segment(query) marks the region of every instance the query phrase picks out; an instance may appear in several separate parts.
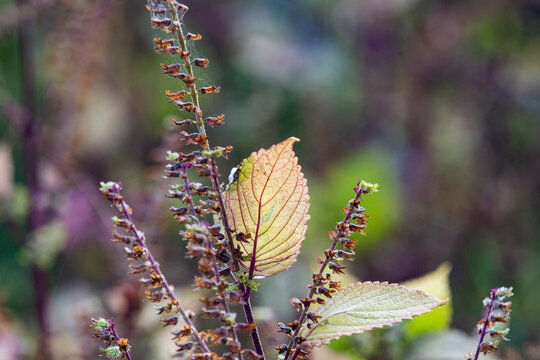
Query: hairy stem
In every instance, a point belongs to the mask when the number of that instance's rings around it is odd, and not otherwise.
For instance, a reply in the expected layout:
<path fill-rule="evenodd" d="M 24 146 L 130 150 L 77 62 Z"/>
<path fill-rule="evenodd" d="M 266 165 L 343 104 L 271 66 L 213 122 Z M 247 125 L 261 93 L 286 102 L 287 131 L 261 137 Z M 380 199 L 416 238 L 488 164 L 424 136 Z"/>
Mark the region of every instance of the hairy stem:
<path fill-rule="evenodd" d="M 204 352 L 209 353 L 211 352 L 206 343 L 203 339 L 179 301 L 161 270 L 159 264 L 155 259 L 142 238 L 140 233 L 135 226 L 132 220 L 126 203 L 121 196 L 119 189 L 117 187 L 113 187 L 113 191 L 118 195 L 122 214 L 131 226 L 131 232 L 136 239 L 138 245 L 146 249 L 147 258 L 156 274 L 160 276 L 163 282 L 163 286 L 166 291 L 169 298 L 175 302 L 182 317 L 187 324 L 192 330 L 193 335 L 199 345 Z"/>
<path fill-rule="evenodd" d="M 482 331 L 477 348 L 475 355 L 474 360 L 478 360 L 481 350 L 481 346 L 483 342 L 486 335 L 490 317 L 492 312 L 493 306 L 497 293 L 497 289 L 492 289 L 491 292 L 491 298 L 490 302 L 485 318 Z"/>
<path fill-rule="evenodd" d="M 289 342 L 287 346 L 287 350 L 285 354 L 285 360 L 287 360 L 291 354 L 291 351 L 294 345 L 296 345 L 296 338 L 302 326 L 306 319 L 307 314 L 311 303 L 306 303 L 304 306 L 300 316 L 298 320 L 298 325 L 293 333 Z M 313 277 L 313 281 L 311 287 L 308 297 L 311 300 L 320 282 L 321 277 Z M 339 239 L 345 236 L 344 232 L 340 230 L 335 237 L 329 250 L 334 251 Z M 322 275 L 331 259 L 327 255 L 316 275 Z M 349 209 L 345 217 L 343 222 L 346 224 L 350 223 L 350 220 L 353 213 L 353 208 L 349 206 Z M 355 197 L 354 201 L 360 201 L 363 193 L 362 189 L 358 189 L 358 191 Z M 292 358 L 296 358 L 301 348 L 297 348 Z"/>

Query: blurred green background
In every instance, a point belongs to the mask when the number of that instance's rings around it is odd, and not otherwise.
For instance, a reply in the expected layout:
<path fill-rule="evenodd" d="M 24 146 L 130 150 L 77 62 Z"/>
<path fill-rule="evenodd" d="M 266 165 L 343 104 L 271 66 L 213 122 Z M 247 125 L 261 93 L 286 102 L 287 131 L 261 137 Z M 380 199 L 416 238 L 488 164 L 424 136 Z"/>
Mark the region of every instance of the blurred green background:
<path fill-rule="evenodd" d="M 203 97 L 203 108 L 208 115 L 226 114 L 226 126 L 209 129 L 211 144 L 235 146 L 230 160 L 220 164 L 224 183 L 229 170 L 252 152 L 294 135 L 302 140 L 295 148 L 308 181 L 312 201 L 310 227 L 299 262 L 289 272 L 265 281 L 255 297 L 261 324 L 268 320 L 269 345 L 283 343 L 274 322 L 294 319 L 287 299 L 304 294 L 315 260 L 328 245 L 328 236 L 359 179 L 380 183 L 381 193 L 369 196 L 365 205 L 371 219 L 367 237 L 360 238 L 356 262 L 347 266 L 356 279 L 401 282 L 427 274 L 446 261 L 453 266 L 449 276 L 453 312 L 434 322 L 439 335 L 422 331 L 416 336 L 407 326 L 344 340 L 332 346 L 339 354 L 317 353 L 323 358 L 390 359 L 437 359 L 432 353 L 417 355 L 430 346 L 444 352 L 434 336 L 447 336 L 459 351 L 471 345 L 473 330 L 482 313 L 481 301 L 493 286 L 514 286 L 510 339 L 501 357 L 508 359 L 540 359 L 540 3 L 533 0 L 339 0 L 331 1 L 313 0 L 200 0 L 185 2 L 190 8 L 184 19 L 187 29 L 204 37 L 191 48 L 193 55 L 211 59 L 209 69 L 196 73 L 203 86 L 221 85 L 221 94 Z M 182 151 L 182 143 L 170 120 L 182 117 L 164 94 L 165 90 L 177 91 L 182 85 L 160 74 L 160 63 L 178 62 L 173 56 L 153 53 L 152 38 L 163 35 L 152 28 L 143 2 L 120 0 L 0 0 L 0 325 L 0 359 L 42 358 L 39 326 L 48 328 L 51 359 L 93 359 L 99 354 L 89 326 L 89 316 L 115 316 L 123 333 L 130 338 L 136 358 L 166 359 L 170 343 L 148 303 L 141 306 L 137 284 L 128 278 L 120 247 L 110 243 L 112 211 L 97 190 L 99 181 L 120 180 L 140 226 L 172 281 L 190 306 L 199 306 L 190 285 L 194 267 L 184 257 L 178 230 L 167 210 L 172 203 L 164 198 L 169 182 L 161 177 L 166 150 Z M 39 182 L 32 191 L 27 163 L 32 162 Z M 32 225 L 30 210 L 39 212 L 39 226 Z M 29 143 L 28 120 L 33 124 L 35 142 Z M 461 359 L 464 355 L 448 353 L 439 359 Z M 40 305 L 44 316 L 41 326 L 35 315 Z M 29 161 L 28 148 L 35 152 Z"/>

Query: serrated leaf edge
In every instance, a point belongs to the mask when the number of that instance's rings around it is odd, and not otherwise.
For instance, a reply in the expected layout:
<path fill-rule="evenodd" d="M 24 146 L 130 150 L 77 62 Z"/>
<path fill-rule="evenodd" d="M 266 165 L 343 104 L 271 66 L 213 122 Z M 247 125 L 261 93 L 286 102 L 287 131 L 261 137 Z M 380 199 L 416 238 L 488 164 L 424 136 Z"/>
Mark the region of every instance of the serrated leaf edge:
<path fill-rule="evenodd" d="M 262 158 L 265 153 L 270 153 L 277 147 L 284 144 L 290 147 L 294 157 L 290 160 L 296 162 L 295 167 L 300 175 L 301 177 L 301 186 L 305 188 L 305 192 L 303 197 L 303 201 L 307 202 L 307 207 L 302 218 L 302 220 L 298 225 L 302 227 L 297 241 L 289 248 L 290 254 L 281 258 L 264 259 L 268 265 L 268 260 L 272 260 L 270 264 L 279 260 L 279 262 L 264 270 L 255 267 L 255 278 L 262 278 L 272 276 L 282 272 L 290 268 L 296 261 L 302 244 L 305 239 L 305 235 L 307 231 L 307 223 L 311 217 L 308 212 L 310 207 L 310 198 L 307 185 L 307 180 L 302 172 L 302 167 L 298 162 L 298 158 L 293 149 L 293 144 L 301 140 L 292 136 L 279 143 L 272 145 L 267 149 L 261 148 L 256 152 L 252 152 L 248 158 L 244 159 L 237 169 L 238 172 L 244 161 L 252 157 L 257 158 Z M 249 270 L 251 266 L 251 261 L 241 261 L 239 264 L 247 270 Z M 252 256 L 255 254 L 246 252 L 244 244 L 240 243 L 244 253 Z M 231 185 L 235 185 L 233 181 L 228 187 L 227 192 L 228 192 Z M 266 253 L 257 254 L 254 256 L 259 257 Z M 257 232 L 261 224 L 256 224 Z M 259 233 L 254 236 L 258 238 Z M 269 268 L 273 270 L 268 272 Z"/>
<path fill-rule="evenodd" d="M 304 348 L 311 348 L 329 344 L 334 340 L 336 340 L 344 336 L 348 336 L 360 334 L 374 329 L 388 327 L 401 322 L 404 320 L 410 320 L 417 316 L 425 314 L 448 303 L 448 299 L 441 300 L 421 290 L 410 289 L 402 285 L 395 283 L 393 283 L 374 281 L 374 282 L 368 281 L 362 282 L 351 284 L 341 289 L 341 291 L 345 291 L 350 288 L 353 288 L 359 285 L 365 286 L 370 285 L 379 285 L 388 286 L 392 288 L 403 288 L 409 291 L 412 291 L 419 294 L 435 298 L 440 302 L 431 306 L 427 306 L 428 310 L 423 312 L 416 313 L 396 321 L 392 321 L 385 324 L 373 326 L 371 329 L 358 331 L 336 333 L 337 337 L 332 339 L 314 340 L 309 341 L 309 335 L 306 338 L 301 345 Z M 319 325 L 325 320 L 331 318 L 330 316 L 319 320 Z M 313 327 L 308 334 L 312 333 L 317 328 L 318 324 L 314 327 Z M 319 310 L 322 306 L 314 310 L 316 314 L 318 309 Z M 333 316 L 339 315 L 344 313 L 334 314 Z"/>

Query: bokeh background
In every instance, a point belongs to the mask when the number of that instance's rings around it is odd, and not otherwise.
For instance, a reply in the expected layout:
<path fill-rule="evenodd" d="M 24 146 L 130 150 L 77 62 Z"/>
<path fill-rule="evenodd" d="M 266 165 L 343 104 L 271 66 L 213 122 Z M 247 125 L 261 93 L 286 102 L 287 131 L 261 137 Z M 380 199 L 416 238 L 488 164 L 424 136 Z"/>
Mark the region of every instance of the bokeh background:
<path fill-rule="evenodd" d="M 209 68 L 196 74 L 203 85 L 221 85 L 222 93 L 202 99 L 206 114 L 226 113 L 226 126 L 209 129 L 212 144 L 235 146 L 230 160 L 220 164 L 225 183 L 229 170 L 252 152 L 294 135 L 302 140 L 295 147 L 309 185 L 312 202 L 310 227 L 299 262 L 285 274 L 265 281 L 254 298 L 271 344 L 285 341 L 275 333 L 275 322 L 293 320 L 288 298 L 303 295 L 316 259 L 328 245 L 327 231 L 331 231 L 359 178 L 379 183 L 382 190 L 365 201 L 371 220 L 367 237 L 360 238 L 356 261 L 348 266 L 351 279 L 403 282 L 431 272 L 443 264 L 435 283 L 444 290 L 448 268 L 452 306 L 433 320 L 433 326 L 415 331 L 406 326 L 337 342 L 318 357 L 367 359 L 459 359 L 474 346 L 474 328 L 482 313 L 481 301 L 494 286 L 514 286 L 510 339 L 500 357 L 506 359 L 540 359 L 540 6 L 535 0 L 272 0 L 186 1 L 190 9 L 184 20 L 188 30 L 205 36 L 191 48 L 194 55 L 211 59 Z M 100 180 L 121 180 L 139 227 L 144 230 L 164 269 L 188 305 L 197 308 L 197 294 L 190 289 L 194 266 L 185 259 L 177 225 L 171 220 L 162 169 L 167 149 L 182 151 L 183 145 L 170 119 L 182 117 L 164 95 L 165 89 L 178 90 L 181 85 L 161 74 L 160 63 L 178 62 L 170 56 L 152 52 L 152 38 L 161 34 L 151 28 L 144 1 L 110 0 L 0 0 L 0 359 L 94 359 L 100 351 L 89 326 L 89 317 L 114 316 L 123 335 L 130 337 L 135 358 L 167 359 L 172 345 L 148 303 L 142 304 L 137 284 L 129 278 L 120 247 L 110 243 L 112 211 L 97 189 Z"/>

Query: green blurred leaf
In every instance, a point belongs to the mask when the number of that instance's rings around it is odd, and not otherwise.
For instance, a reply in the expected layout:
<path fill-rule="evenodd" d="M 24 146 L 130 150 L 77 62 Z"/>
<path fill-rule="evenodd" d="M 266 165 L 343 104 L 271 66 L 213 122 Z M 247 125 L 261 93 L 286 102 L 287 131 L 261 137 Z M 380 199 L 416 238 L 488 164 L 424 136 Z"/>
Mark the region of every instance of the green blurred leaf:
<path fill-rule="evenodd" d="M 67 231 L 63 223 L 57 221 L 41 227 L 29 235 L 29 241 L 21 251 L 20 258 L 23 263 L 30 264 L 34 264 L 43 269 L 47 269 L 51 267 L 54 261 L 64 247 L 67 240 Z"/>
<path fill-rule="evenodd" d="M 408 281 L 402 284 L 404 286 L 410 289 L 422 290 L 438 298 L 449 299 L 449 302 L 445 305 L 424 316 L 416 318 L 411 321 L 407 322 L 402 325 L 404 329 L 406 338 L 415 339 L 426 334 L 445 330 L 449 328 L 452 316 L 452 308 L 450 300 L 451 296 L 451 292 L 449 284 L 449 275 L 451 271 L 451 263 L 445 262 L 434 271 L 419 278 Z"/>
<path fill-rule="evenodd" d="M 317 239 L 322 234 L 327 234 L 329 230 L 334 229 L 336 222 L 341 221 L 343 216 L 341 210 L 354 194 L 353 189 L 360 179 L 378 183 L 383 191 L 378 192 L 376 197 L 366 197 L 363 205 L 370 216 L 369 224 L 366 237 L 355 233 L 351 238 L 359 241 L 357 248 L 359 252 L 371 249 L 382 239 L 387 237 L 393 230 L 397 228 L 401 219 L 401 188 L 395 160 L 389 152 L 377 147 L 368 148 L 335 162 L 322 176 L 310 185 L 311 209 L 311 219 L 307 237 L 311 239 Z"/>

